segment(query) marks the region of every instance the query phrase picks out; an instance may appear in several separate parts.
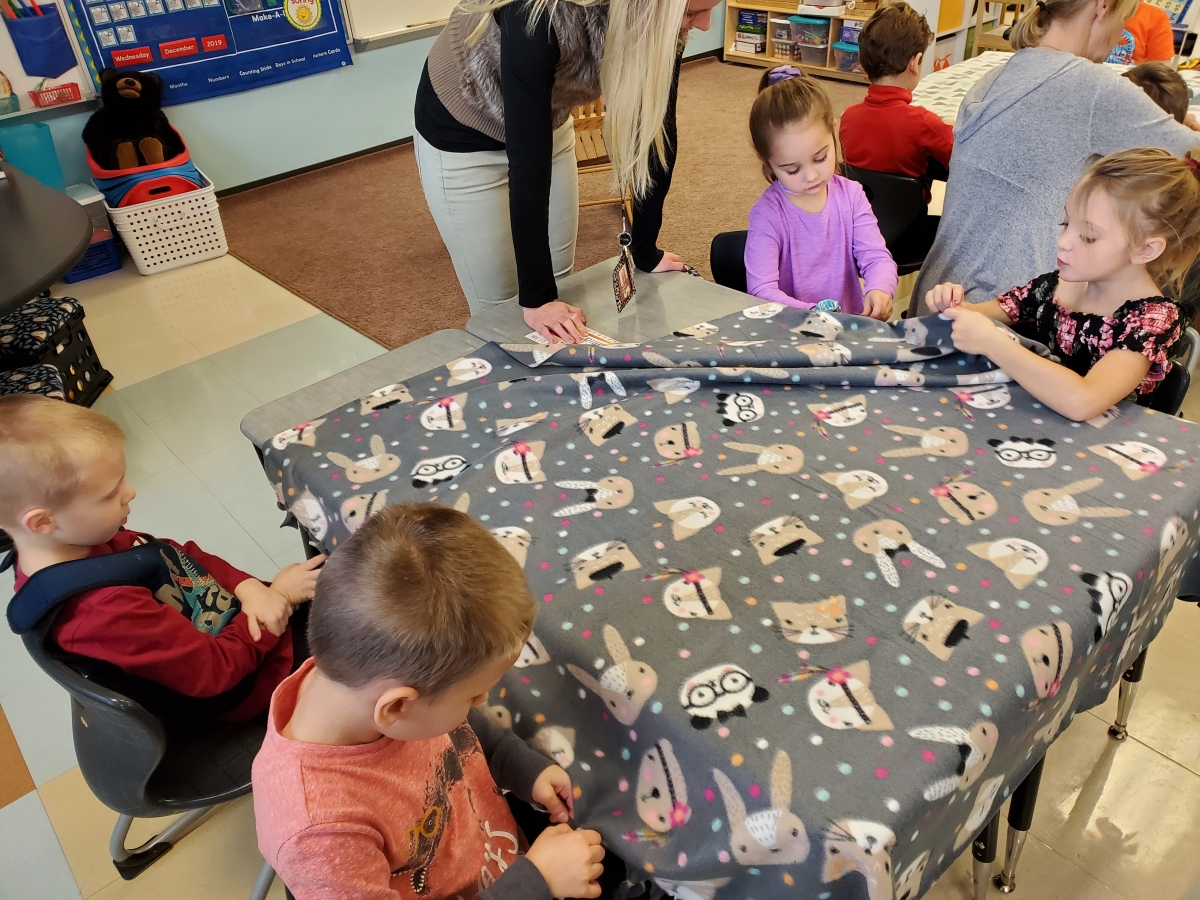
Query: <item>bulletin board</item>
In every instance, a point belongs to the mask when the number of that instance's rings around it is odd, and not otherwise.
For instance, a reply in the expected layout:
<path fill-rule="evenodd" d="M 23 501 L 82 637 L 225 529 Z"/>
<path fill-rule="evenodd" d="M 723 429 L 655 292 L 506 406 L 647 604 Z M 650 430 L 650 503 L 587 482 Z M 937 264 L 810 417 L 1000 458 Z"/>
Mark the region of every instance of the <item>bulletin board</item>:
<path fill-rule="evenodd" d="M 87 48 L 97 86 L 99 69 L 132 69 L 155 72 L 163 79 L 163 105 L 172 105 L 248 90 L 352 64 L 338 0 L 64 0 L 69 3 L 73 25 L 82 44 Z"/>

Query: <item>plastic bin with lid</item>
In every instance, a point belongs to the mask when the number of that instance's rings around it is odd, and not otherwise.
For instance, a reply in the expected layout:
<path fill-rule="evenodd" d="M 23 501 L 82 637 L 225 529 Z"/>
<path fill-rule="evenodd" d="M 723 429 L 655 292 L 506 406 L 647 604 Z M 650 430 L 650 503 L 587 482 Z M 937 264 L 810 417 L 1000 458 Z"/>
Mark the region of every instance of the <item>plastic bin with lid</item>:
<path fill-rule="evenodd" d="M 860 19 L 843 19 L 840 32 L 840 41 L 857 45 L 866 20 Z"/>
<path fill-rule="evenodd" d="M 798 58 L 797 46 L 792 40 L 777 40 L 773 42 L 773 56 L 781 60 L 792 61 Z"/>
<path fill-rule="evenodd" d="M 823 48 L 828 47 L 830 27 L 830 19 L 799 16 L 790 16 L 789 21 L 792 25 L 793 39 L 798 45 Z"/>
<path fill-rule="evenodd" d="M 828 46 L 813 46 L 796 43 L 794 47 L 794 59 L 804 65 L 816 67 L 828 67 Z"/>
<path fill-rule="evenodd" d="M 773 41 L 793 41 L 793 27 L 791 22 L 786 18 L 772 17 L 770 20 L 770 33 Z"/>
<path fill-rule="evenodd" d="M 846 72 L 862 73 L 863 71 L 859 63 L 859 45 L 839 41 L 833 45 L 834 59 L 834 65 L 838 70 Z"/>

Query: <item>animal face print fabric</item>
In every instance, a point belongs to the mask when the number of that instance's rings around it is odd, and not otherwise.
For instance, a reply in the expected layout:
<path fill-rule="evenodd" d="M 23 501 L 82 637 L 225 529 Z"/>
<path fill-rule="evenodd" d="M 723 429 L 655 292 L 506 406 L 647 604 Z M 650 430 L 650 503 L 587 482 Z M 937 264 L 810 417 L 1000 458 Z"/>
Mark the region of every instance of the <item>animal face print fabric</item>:
<path fill-rule="evenodd" d="M 513 669 L 492 693 L 489 714 L 568 769 L 577 787 L 576 821 L 599 831 L 635 874 L 686 900 L 791 897 L 915 900 L 951 864 L 1079 710 L 1099 704 L 1161 624 L 1197 540 L 1196 427 L 1131 405 L 1089 423 L 1070 423 L 1036 403 L 985 360 L 949 353 L 948 323 L 935 317 L 894 326 L 765 304 L 649 344 L 616 348 L 494 346 L 299 424 L 263 446 L 266 470 L 283 504 L 326 550 L 333 551 L 376 510 L 389 503 L 426 499 L 464 509 L 484 523 L 523 567 L 541 607 L 535 629 Z"/>

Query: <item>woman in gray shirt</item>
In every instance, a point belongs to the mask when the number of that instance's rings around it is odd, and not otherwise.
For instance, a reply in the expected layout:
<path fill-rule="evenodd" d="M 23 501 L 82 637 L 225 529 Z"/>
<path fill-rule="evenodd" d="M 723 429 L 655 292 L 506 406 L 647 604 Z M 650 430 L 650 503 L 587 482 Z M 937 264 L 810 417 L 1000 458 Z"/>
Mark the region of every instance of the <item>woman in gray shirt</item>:
<path fill-rule="evenodd" d="M 1174 120 L 1116 70 L 1101 64 L 1122 34 L 1124 22 L 1137 7 L 1138 0 L 1042 0 L 1014 26 L 1012 39 L 1016 54 L 973 87 L 960 108 L 942 218 L 935 241 L 922 268 L 913 295 L 919 315 L 926 312 L 924 296 L 936 283 L 963 283 L 967 302 L 983 302 L 1056 268 L 1056 240 L 1068 193 L 1094 157 L 1142 146 L 1163 148 L 1179 156 L 1200 144 L 1200 135 Z"/>

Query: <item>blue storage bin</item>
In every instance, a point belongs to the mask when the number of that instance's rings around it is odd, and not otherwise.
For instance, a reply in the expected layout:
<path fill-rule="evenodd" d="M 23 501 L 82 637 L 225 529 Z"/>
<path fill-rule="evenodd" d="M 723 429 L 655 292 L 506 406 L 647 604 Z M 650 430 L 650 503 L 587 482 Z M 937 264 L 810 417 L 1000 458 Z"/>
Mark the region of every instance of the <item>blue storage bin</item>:
<path fill-rule="evenodd" d="M 66 189 L 49 125 L 43 122 L 6 126 L 0 129 L 0 147 L 8 163 L 46 185 L 61 192 Z"/>
<path fill-rule="evenodd" d="M 121 263 L 116 240 L 110 237 L 91 244 L 77 263 L 64 275 L 62 280 L 67 283 L 74 283 L 85 280 L 120 269 Z"/>

